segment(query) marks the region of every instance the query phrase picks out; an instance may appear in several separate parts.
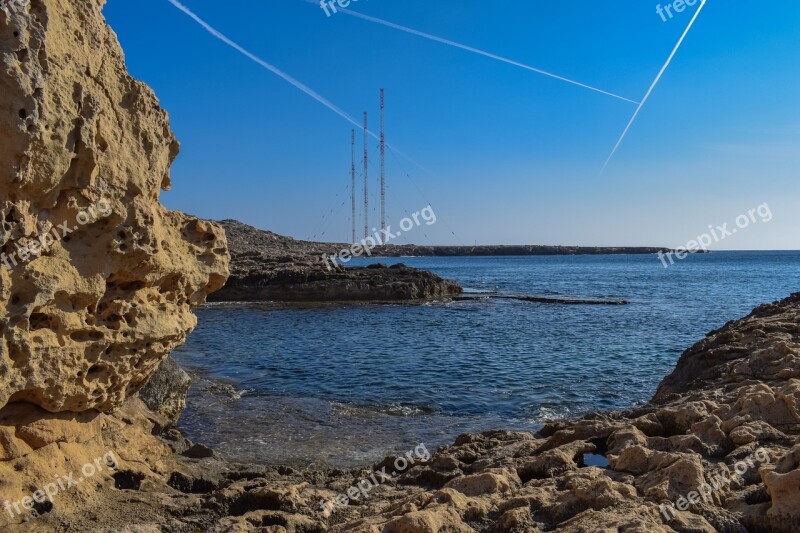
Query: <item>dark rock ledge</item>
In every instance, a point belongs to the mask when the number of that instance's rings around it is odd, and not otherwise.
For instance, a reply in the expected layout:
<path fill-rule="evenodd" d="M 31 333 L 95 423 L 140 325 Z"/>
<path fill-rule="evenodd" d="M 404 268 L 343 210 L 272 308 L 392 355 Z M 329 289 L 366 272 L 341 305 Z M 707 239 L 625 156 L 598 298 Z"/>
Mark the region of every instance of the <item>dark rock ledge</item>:
<path fill-rule="evenodd" d="M 461 294 L 462 288 L 455 282 L 443 279 L 432 273 L 398 264 L 390 267 L 380 264 L 359 268 L 347 268 L 339 264 L 323 263 L 322 253 L 336 253 L 331 250 L 323 251 L 309 244 L 279 236 L 235 221 L 224 221 L 231 258 L 231 274 L 225 286 L 207 299 L 211 302 L 373 302 L 416 301 L 435 299 L 446 299 Z"/>

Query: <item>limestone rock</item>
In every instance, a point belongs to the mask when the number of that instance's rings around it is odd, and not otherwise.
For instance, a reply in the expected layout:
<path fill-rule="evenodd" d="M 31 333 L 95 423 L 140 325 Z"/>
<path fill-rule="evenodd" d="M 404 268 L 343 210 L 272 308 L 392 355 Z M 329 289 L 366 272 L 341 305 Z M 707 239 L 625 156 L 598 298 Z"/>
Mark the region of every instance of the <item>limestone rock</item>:
<path fill-rule="evenodd" d="M 0 268 L 0 408 L 10 402 L 26 401 L 50 411 L 112 410 L 142 386 L 170 351 L 181 344 L 197 322 L 189 307 L 203 302 L 208 293 L 221 287 L 227 276 L 226 240 L 220 226 L 165 209 L 158 201 L 160 191 L 170 187 L 169 169 L 179 147 L 152 89 L 128 75 L 119 43 L 100 12 L 104 2 L 95 0 L 33 0 L 27 2 L 1 3 L 0 14 L 0 120 L 0 249 L 4 263 Z"/>

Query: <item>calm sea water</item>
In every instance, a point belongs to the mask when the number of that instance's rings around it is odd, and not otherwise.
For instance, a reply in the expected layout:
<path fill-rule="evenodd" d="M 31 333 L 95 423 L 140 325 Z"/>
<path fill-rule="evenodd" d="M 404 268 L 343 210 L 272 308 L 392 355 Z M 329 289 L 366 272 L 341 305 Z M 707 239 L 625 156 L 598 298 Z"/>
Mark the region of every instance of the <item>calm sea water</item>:
<path fill-rule="evenodd" d="M 449 443 L 461 432 L 495 429 L 536 430 L 545 420 L 577 416 L 593 410 L 627 409 L 647 401 L 683 351 L 710 331 L 746 314 L 758 304 L 773 301 L 800 290 L 800 252 L 723 252 L 691 257 L 665 270 L 655 256 L 494 257 L 482 258 L 405 258 L 388 261 L 424 268 L 460 282 L 467 290 L 511 294 L 625 298 L 632 302 L 626 306 L 568 306 L 495 299 L 416 305 L 281 306 L 269 305 L 208 306 L 198 310 L 199 327 L 174 357 L 196 378 L 181 425 L 193 440 L 204 442 L 234 460 L 303 465 L 355 466 L 367 464 L 393 451 L 405 451 L 422 442 L 430 446 Z"/>

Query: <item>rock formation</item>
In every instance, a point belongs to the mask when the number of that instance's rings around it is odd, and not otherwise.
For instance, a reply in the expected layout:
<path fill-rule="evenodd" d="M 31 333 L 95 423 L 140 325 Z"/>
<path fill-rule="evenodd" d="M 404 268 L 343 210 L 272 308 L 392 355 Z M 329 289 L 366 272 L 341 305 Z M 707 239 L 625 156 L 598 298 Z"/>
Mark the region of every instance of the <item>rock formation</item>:
<path fill-rule="evenodd" d="M 142 385 L 172 349 L 181 344 L 196 322 L 189 306 L 202 303 L 208 293 L 221 287 L 228 271 L 224 233 L 217 225 L 165 209 L 158 201 L 160 191 L 170 187 L 169 167 L 179 150 L 166 116 L 151 89 L 127 74 L 121 47 L 101 15 L 102 1 L 34 0 L 0 4 L 0 62 L 0 205 L 3 221 L 0 235 L 4 264 L 0 269 L 0 301 L 3 341 L 0 347 L 0 407 L 10 402 L 27 401 L 50 411 L 112 410 Z"/>
<path fill-rule="evenodd" d="M 138 396 L 148 408 L 171 421 L 175 424 L 186 407 L 186 397 L 192 382 L 191 378 L 171 357 L 167 357 L 160 365 L 157 371 L 152 375 L 143 388 L 139 391 Z"/>
<path fill-rule="evenodd" d="M 364 268 L 345 268 L 341 264 L 330 261 L 323 263 L 322 254 L 338 253 L 341 248 L 331 251 L 336 245 L 304 242 L 280 236 L 235 221 L 227 220 L 221 222 L 227 234 L 231 257 L 231 275 L 225 286 L 208 299 L 215 302 L 247 302 L 264 301 L 287 302 L 331 302 L 406 301 L 447 298 L 460 294 L 463 290 L 457 283 L 443 279 L 429 272 L 400 265 L 374 265 Z"/>
<path fill-rule="evenodd" d="M 0 4 L 0 240 L 0 485 L 0 528 L 29 519 L 32 511 L 50 514 L 56 522 L 70 521 L 72 531 L 86 531 L 76 521 L 98 502 L 110 488 L 130 487 L 166 468 L 171 448 L 151 435 L 156 417 L 136 400 L 125 401 L 142 386 L 172 349 L 181 344 L 197 322 L 190 309 L 226 281 L 228 260 L 223 230 L 217 225 L 165 209 L 158 201 L 160 191 L 170 187 L 169 167 L 179 150 L 167 117 L 150 88 L 128 75 L 116 36 L 103 20 L 101 0 L 3 0 Z M 32 500 L 33 493 L 111 452 L 117 454 L 115 477 L 99 475 L 78 486 L 65 486 L 60 498 Z M 58 529 L 52 523 L 38 522 L 19 527 L 24 531 Z"/>

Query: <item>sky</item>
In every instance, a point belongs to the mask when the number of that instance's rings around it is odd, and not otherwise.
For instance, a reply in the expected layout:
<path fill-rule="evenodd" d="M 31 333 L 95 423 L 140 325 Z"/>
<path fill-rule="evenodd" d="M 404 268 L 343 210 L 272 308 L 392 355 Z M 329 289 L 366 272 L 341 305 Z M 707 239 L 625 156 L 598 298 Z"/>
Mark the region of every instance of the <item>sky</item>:
<path fill-rule="evenodd" d="M 371 130 L 378 132 L 379 88 L 386 90 L 387 224 L 395 228 L 402 218 L 431 204 L 438 222 L 408 231 L 396 244 L 530 244 L 604 246 L 680 246 L 766 203 L 771 214 L 713 245 L 711 249 L 800 249 L 800 2 L 777 0 L 766 3 L 708 0 L 608 165 L 603 166 L 641 101 L 692 19 L 700 3 L 663 21 L 654 2 L 639 0 L 609 2 L 518 0 L 495 2 L 468 0 L 360 0 L 349 5 L 351 10 L 513 60 L 632 100 L 626 101 L 494 59 L 340 12 L 329 16 L 318 5 L 304 0 L 181 0 L 196 15 L 255 56 L 304 84 L 359 123 L 368 111 Z M 130 73 L 153 87 L 183 147 L 172 169 L 173 190 L 161 194 L 164 205 L 208 219 L 230 218 L 296 238 L 342 242 L 350 240 L 350 124 L 345 118 L 215 37 L 167 0 L 109 0 L 104 12 L 122 45 Z M 379 226 L 378 141 L 369 137 L 370 226 Z M 362 200 L 362 132 L 356 131 L 359 206 Z M 359 207 L 358 228 L 363 233 L 363 215 Z"/>

